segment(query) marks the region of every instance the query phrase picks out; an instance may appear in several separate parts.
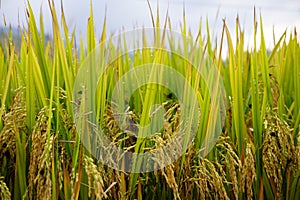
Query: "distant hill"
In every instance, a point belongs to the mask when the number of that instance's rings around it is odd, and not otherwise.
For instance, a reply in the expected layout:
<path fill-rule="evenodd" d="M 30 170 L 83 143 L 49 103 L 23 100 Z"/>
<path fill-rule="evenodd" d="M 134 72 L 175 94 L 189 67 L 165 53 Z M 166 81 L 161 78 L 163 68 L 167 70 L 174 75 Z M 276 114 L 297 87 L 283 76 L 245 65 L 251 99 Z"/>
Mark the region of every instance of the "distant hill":
<path fill-rule="evenodd" d="M 12 35 L 13 41 L 15 45 L 17 51 L 18 49 L 19 51 L 21 44 L 21 38 L 20 29 L 15 27 L 0 27 L 0 41 L 1 49 L 2 47 L 5 51 L 5 45 L 8 41 L 10 36 L 11 33 Z"/>
<path fill-rule="evenodd" d="M 22 41 L 21 37 L 21 33 L 22 29 L 15 27 L 6 27 L 0 26 L 0 47 L 4 49 L 5 51 L 5 45 L 8 41 L 10 36 L 10 34 L 12 34 L 13 42 L 14 42 L 16 51 L 19 51 L 21 47 L 21 41 Z M 50 35 L 46 34 L 45 37 L 45 42 L 47 42 L 52 39 L 51 38 Z"/>
<path fill-rule="evenodd" d="M 0 33 L 3 34 L 8 34 L 10 30 L 12 30 L 12 34 L 16 36 L 20 36 L 20 29 L 15 27 L 6 27 L 0 26 Z"/>

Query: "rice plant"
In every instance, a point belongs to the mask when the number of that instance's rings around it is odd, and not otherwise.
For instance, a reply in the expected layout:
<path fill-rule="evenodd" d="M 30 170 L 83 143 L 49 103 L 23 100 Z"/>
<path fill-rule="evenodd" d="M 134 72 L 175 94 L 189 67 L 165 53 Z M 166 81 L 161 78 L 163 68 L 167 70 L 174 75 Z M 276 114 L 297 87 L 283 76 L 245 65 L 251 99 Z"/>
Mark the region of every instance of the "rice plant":
<path fill-rule="evenodd" d="M 168 44 L 173 53 L 158 49 L 150 48 L 151 38 L 144 33 L 142 39 L 142 48 L 129 53 L 124 53 L 130 46 L 128 38 L 119 38 L 120 43 L 115 44 L 110 33 L 106 29 L 106 20 L 103 19 L 102 35 L 96 35 L 95 31 L 92 6 L 87 24 L 87 44 L 77 38 L 75 31 L 69 30 L 62 7 L 62 16 L 58 18 L 53 1 L 48 1 L 52 17 L 53 31 L 50 41 L 45 36 L 42 12 L 39 26 L 28 2 L 27 9 L 28 26 L 21 29 L 20 48 L 10 32 L 4 37 L 0 52 L 0 199 L 265 199 L 300 199 L 300 47 L 296 30 L 292 33 L 285 32 L 270 51 L 266 48 L 263 29 L 263 19 L 254 12 L 254 41 L 253 48 L 245 50 L 244 32 L 240 29 L 238 19 L 236 23 L 236 38 L 233 38 L 224 21 L 221 38 L 216 38 L 217 44 L 211 41 L 209 26 L 204 36 L 200 25 L 198 34 L 195 38 L 188 30 L 184 12 L 182 21 L 181 34 L 183 43 L 179 43 L 167 34 L 172 28 L 168 14 L 163 18 L 153 12 L 149 3 L 149 9 L 152 15 L 154 44 L 157 48 L 164 43 Z M 176 84 L 176 79 L 172 84 L 183 89 L 184 93 L 177 96 L 168 88 L 155 84 L 149 84 L 133 89 L 133 94 L 128 100 L 128 106 L 113 103 L 114 89 L 118 85 L 118 81 L 125 81 L 124 75 L 140 68 L 145 63 L 155 63 L 150 71 L 145 71 L 153 81 L 162 81 L 166 72 L 155 66 L 168 65 L 185 78 L 195 93 L 200 109 L 199 125 L 194 138 L 190 139 L 191 129 L 185 129 L 185 134 L 180 143 L 173 143 L 179 150 L 180 158 L 173 161 L 170 157 L 163 155 L 156 160 L 148 161 L 157 165 L 169 164 L 151 172 L 146 170 L 142 173 L 132 173 L 150 167 L 136 156 L 130 170 L 126 170 L 126 159 L 115 152 L 99 148 L 104 146 L 91 137 L 83 138 L 78 132 L 84 130 L 87 135 L 95 128 L 95 124 L 100 124 L 104 134 L 112 144 L 125 151 L 137 154 L 152 152 L 167 145 L 179 134 L 183 112 L 179 101 L 182 94 L 184 101 L 190 101 L 192 95 L 187 86 Z M 114 59 L 98 81 L 89 80 L 93 91 L 82 90 L 73 95 L 77 77 L 84 76 L 82 67 L 98 45 L 101 59 L 108 50 Z M 222 78 L 224 86 L 215 84 L 215 89 L 221 86 L 225 94 L 220 94 L 225 101 L 222 119 L 213 115 L 214 109 L 211 103 L 220 111 L 221 106 L 213 95 L 209 95 L 209 82 L 213 83 L 215 76 Z M 76 116 L 72 109 L 84 110 L 88 105 L 93 105 L 94 113 L 84 115 L 80 125 L 76 124 Z M 220 134 L 212 148 L 208 150 L 201 148 L 210 141 L 206 137 L 211 127 Z M 97 160 L 93 152 L 104 151 L 108 160 L 104 163 Z M 140 137 L 148 133 L 143 128 L 149 124 L 153 125 L 155 132 L 145 139 Z M 208 84 L 191 65 L 197 66 L 207 76 Z M 150 116 L 161 114 L 161 110 L 165 111 L 162 120 L 154 121 Z M 118 159 L 122 170 L 111 168 L 107 163 L 115 164 Z M 88 102 L 85 97 L 94 93 L 98 98 Z M 115 117 L 119 106 L 125 109 L 120 117 Z M 219 129 L 214 127 L 218 120 L 223 120 L 224 124 Z M 126 99 L 126 92 L 119 92 L 117 98 Z M 88 76 L 96 78 L 97 72 L 91 69 Z M 184 61 L 179 55 L 187 56 L 192 63 Z M 227 52 L 226 58 L 221 58 L 222 50 Z M 210 66 L 216 66 L 217 71 L 212 71 Z M 199 112 L 190 112 L 191 118 Z M 257 43 L 258 36 L 261 42 Z"/>

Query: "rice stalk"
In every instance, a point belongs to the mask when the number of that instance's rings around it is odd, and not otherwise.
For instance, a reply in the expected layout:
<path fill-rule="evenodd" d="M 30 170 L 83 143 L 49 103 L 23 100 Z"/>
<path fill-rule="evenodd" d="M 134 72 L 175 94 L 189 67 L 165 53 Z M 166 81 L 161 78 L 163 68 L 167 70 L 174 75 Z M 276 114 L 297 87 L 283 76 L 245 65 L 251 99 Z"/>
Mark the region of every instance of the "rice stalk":
<path fill-rule="evenodd" d="M 256 15 L 254 21 L 254 49 L 244 50 L 244 34 L 239 27 L 237 18 L 236 33 L 236 46 L 234 46 L 229 31 L 224 22 L 221 45 L 213 46 L 208 25 L 205 42 L 200 25 L 197 40 L 189 40 L 192 36 L 188 29 L 184 12 L 181 32 L 184 36 L 182 46 L 177 46 L 175 40 L 167 36 L 165 32 L 167 26 L 172 30 L 169 17 L 165 17 L 164 32 L 160 30 L 161 20 L 157 13 L 156 20 L 150 5 L 155 38 L 154 45 L 159 48 L 162 42 L 168 41 L 174 55 L 160 50 L 151 51 L 146 33 L 142 39 L 143 49 L 130 55 L 127 51 L 126 38 L 120 38 L 122 45 L 115 47 L 111 38 L 106 37 L 106 18 L 99 41 L 96 36 L 91 4 L 87 28 L 87 49 L 80 38 L 79 50 L 76 46 L 75 32 L 70 32 L 67 25 L 63 8 L 60 25 L 53 0 L 48 1 L 52 17 L 54 38 L 47 42 L 44 30 L 43 13 L 40 13 L 40 23 L 38 28 L 29 1 L 27 9 L 28 29 L 20 31 L 22 36 L 20 51 L 10 31 L 0 50 L 0 178 L 1 198 L 29 199 L 131 199 L 172 199 L 300 199 L 300 140 L 299 125 L 300 121 L 299 46 L 296 30 L 287 37 L 287 31 L 283 34 L 269 54 L 266 47 L 262 21 L 260 17 L 260 33 L 258 34 Z M 80 136 L 77 132 L 82 127 L 74 127 L 72 105 L 77 103 L 71 96 L 75 78 L 80 72 L 80 64 L 97 45 L 97 41 L 108 44 L 102 46 L 100 57 L 105 55 L 108 47 L 111 55 L 118 57 L 112 63 L 93 89 L 100 98 L 96 100 L 94 115 L 98 121 L 87 120 L 93 125 L 99 123 L 110 142 L 125 151 L 137 153 L 154 152 L 170 143 L 178 134 L 182 112 L 175 96 L 167 89 L 151 84 L 138 88 L 129 100 L 129 107 L 124 109 L 124 127 L 120 127 L 115 117 L 118 113 L 114 104 L 109 101 L 116 82 L 128 71 L 146 63 L 170 65 L 187 79 L 196 91 L 201 111 L 200 126 L 195 138 L 185 152 L 180 152 L 181 146 L 185 147 L 191 131 L 187 131 L 183 144 L 175 141 L 174 145 L 175 151 L 151 161 L 147 165 L 136 159 L 132 170 L 149 169 L 154 162 L 157 168 L 165 167 L 158 171 L 138 174 L 120 172 L 95 161 L 81 143 Z M 224 82 L 228 104 L 223 134 L 207 157 L 199 157 L 200 153 L 207 150 L 201 148 L 206 136 L 208 124 L 216 120 L 209 115 L 217 108 L 210 107 L 214 100 L 210 96 L 206 83 L 195 70 L 191 70 L 191 64 L 203 69 L 207 76 L 211 65 L 216 65 Z M 152 104 L 160 104 L 160 108 L 165 110 L 162 129 L 150 135 L 147 139 L 136 138 L 134 133 L 143 134 L 138 128 L 151 122 L 149 116 L 158 112 L 151 110 Z M 105 162 L 114 166 L 122 157 L 114 152 L 108 151 L 101 142 L 91 139 L 87 150 L 96 149 L 107 155 Z M 220 58 L 224 33 L 227 37 L 228 45 L 227 59 Z M 164 78 L 164 74 L 153 68 L 150 81 L 157 81 Z M 180 53 L 191 59 L 193 63 L 188 63 L 175 54 Z M 171 162 L 174 155 L 183 155 L 178 160 Z M 184 90 L 185 101 L 189 101 L 190 95 Z M 97 78 L 95 71 L 90 70 L 91 78 Z M 120 99 L 127 95 L 121 92 Z M 220 47 L 219 59 L 216 53 Z M 257 42 L 258 37 L 261 42 L 259 47 Z M 216 82 L 210 77 L 209 81 Z M 155 77 L 156 71 L 160 75 Z"/>
<path fill-rule="evenodd" d="M 239 31 L 238 22 L 238 17 L 237 19 L 236 25 L 237 45 L 236 49 L 234 49 L 231 37 L 229 30 L 224 21 L 224 23 L 227 39 L 228 46 L 229 72 L 229 78 L 231 91 L 232 105 L 232 134 L 232 138 L 237 141 L 237 144 L 239 156 L 244 157 L 244 149 L 245 147 L 243 141 L 246 135 L 245 129 L 244 110 L 244 105 L 245 103 L 243 95 L 244 95 L 244 86 L 242 77 L 244 77 L 243 75 L 244 55 L 243 32 Z"/>

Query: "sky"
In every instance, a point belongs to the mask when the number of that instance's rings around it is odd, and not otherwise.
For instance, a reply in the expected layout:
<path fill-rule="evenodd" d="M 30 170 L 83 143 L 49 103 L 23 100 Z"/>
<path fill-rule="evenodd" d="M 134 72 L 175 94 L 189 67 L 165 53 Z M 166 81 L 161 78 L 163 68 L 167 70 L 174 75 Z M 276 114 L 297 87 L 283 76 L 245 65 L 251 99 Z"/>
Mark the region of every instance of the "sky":
<path fill-rule="evenodd" d="M 232 0 L 212 0 L 208 1 L 200 0 L 149 0 L 154 11 L 159 4 L 159 10 L 162 20 L 166 14 L 167 10 L 172 23 L 173 30 L 180 31 L 180 26 L 182 23 L 183 10 L 185 9 L 187 24 L 193 34 L 197 33 L 201 18 L 204 22 L 207 18 L 213 37 L 219 37 L 222 29 L 222 19 L 225 19 L 228 26 L 234 36 L 235 30 L 235 20 L 238 14 L 240 22 L 240 25 L 245 32 L 245 41 L 250 47 L 253 42 L 253 26 L 254 6 L 258 14 L 262 15 L 267 46 L 271 47 L 273 43 L 273 28 L 275 33 L 275 39 L 279 39 L 285 30 L 291 31 L 295 27 L 300 30 L 300 0 Z M 146 0 L 92 0 L 97 37 L 101 35 L 104 17 L 106 14 L 108 32 L 117 33 L 122 29 L 129 30 L 140 27 L 151 27 L 151 20 L 149 8 Z M 81 34 L 85 39 L 87 23 L 90 11 L 90 0 L 54 0 L 58 11 L 60 12 L 60 5 L 62 1 L 68 25 L 71 30 L 75 28 L 77 35 Z M 0 15 L 0 26 L 4 26 L 4 20 L 13 26 L 26 25 L 26 0 L 1 0 Z M 45 31 L 51 34 L 51 18 L 47 0 L 29 0 L 37 19 L 39 17 L 41 9 L 43 13 L 45 24 Z"/>

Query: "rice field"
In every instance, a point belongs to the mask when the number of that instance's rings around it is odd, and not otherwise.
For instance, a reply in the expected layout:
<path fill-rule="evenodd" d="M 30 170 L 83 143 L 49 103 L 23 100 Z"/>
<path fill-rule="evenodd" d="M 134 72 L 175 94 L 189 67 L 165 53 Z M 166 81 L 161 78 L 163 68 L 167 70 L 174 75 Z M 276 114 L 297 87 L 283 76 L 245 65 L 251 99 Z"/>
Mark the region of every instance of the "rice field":
<path fill-rule="evenodd" d="M 115 36 L 107 32 L 105 18 L 103 21 L 102 34 L 96 36 L 92 8 L 87 24 L 87 44 L 68 28 L 62 7 L 62 17 L 57 16 L 54 3 L 49 0 L 49 7 L 51 11 L 53 31 L 51 40 L 44 32 L 43 15 L 35 16 L 29 4 L 27 10 L 28 24 L 20 29 L 21 41 L 16 41 L 11 31 L 5 35 L 0 50 L 0 199 L 282 199 L 300 199 L 300 53 L 299 36 L 296 31 L 284 33 L 271 50 L 266 47 L 263 29 L 263 20 L 255 11 L 253 21 L 254 43 L 252 48 L 245 48 L 244 33 L 236 20 L 236 33 L 230 33 L 225 20 L 220 38 L 211 38 L 209 26 L 204 31 L 201 22 L 198 35 L 194 37 L 188 30 L 183 12 L 181 32 L 174 34 L 168 15 L 161 17 L 150 9 L 152 15 L 153 29 L 140 29 L 140 44 L 130 44 L 131 32 Z M 161 154 L 154 154 L 161 149 L 167 148 L 170 142 L 172 149 Z M 102 72 L 95 66 L 106 65 Z M 36 17 L 40 17 L 40 24 L 36 24 Z M 226 57 L 221 56 L 226 51 Z"/>

